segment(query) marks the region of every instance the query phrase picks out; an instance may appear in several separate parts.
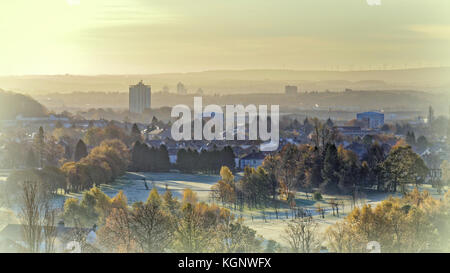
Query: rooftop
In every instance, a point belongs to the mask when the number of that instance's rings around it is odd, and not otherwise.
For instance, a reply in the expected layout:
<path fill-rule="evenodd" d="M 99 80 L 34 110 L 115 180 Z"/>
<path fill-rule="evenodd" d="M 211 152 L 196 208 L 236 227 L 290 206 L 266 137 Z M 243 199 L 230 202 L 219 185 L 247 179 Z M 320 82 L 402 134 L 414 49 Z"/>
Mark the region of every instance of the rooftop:
<path fill-rule="evenodd" d="M 262 160 L 267 156 L 264 153 L 260 152 L 254 152 L 249 154 L 248 154 L 242 157 L 241 159 L 244 160 Z"/>

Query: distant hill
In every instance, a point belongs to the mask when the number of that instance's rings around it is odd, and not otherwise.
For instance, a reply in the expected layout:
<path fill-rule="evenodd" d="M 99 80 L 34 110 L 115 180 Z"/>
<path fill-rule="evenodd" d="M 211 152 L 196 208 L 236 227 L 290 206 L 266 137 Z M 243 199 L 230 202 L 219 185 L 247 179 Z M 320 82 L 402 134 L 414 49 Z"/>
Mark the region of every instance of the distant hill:
<path fill-rule="evenodd" d="M 0 89 L 0 120 L 8 120 L 15 119 L 19 115 L 26 117 L 41 117 L 47 115 L 47 109 L 42 105 L 35 100 L 28 96 L 20 94 L 10 92 L 6 92 Z"/>
<path fill-rule="evenodd" d="M 195 93 L 199 87 L 207 94 L 263 93 L 283 93 L 285 85 L 298 85 L 301 91 L 342 91 L 348 88 L 356 90 L 415 90 L 444 93 L 450 91 L 450 67 L 431 68 L 388 70 L 354 71 L 309 71 L 287 70 L 226 70 L 180 73 L 174 73 L 143 75 L 100 75 L 94 76 L 72 75 L 42 75 L 20 76 L 0 76 L 0 88 L 28 94 L 34 94 L 80 92 L 128 92 L 128 86 L 142 80 L 146 83 L 152 85 L 152 92 L 159 91 L 166 85 L 174 93 L 177 82 L 183 82 L 187 88 L 189 93 Z"/>
<path fill-rule="evenodd" d="M 319 109 L 324 110 L 338 110 L 361 111 L 376 110 L 397 111 L 413 111 L 417 110 L 426 112 L 431 104 L 437 115 L 448 114 L 450 95 L 409 90 L 394 90 L 366 91 L 348 90 L 337 92 L 316 92 L 300 93 L 296 95 L 289 95 L 277 93 L 228 94 L 219 96 L 211 95 L 203 95 L 203 105 L 216 104 L 220 105 L 233 104 L 254 104 L 258 105 L 265 104 L 278 104 L 282 112 L 290 112 L 293 108 L 297 110 L 304 109 L 315 110 Z M 74 112 L 81 110 L 86 111 L 93 108 L 101 108 L 105 109 L 112 108 L 124 110 L 128 109 L 128 94 L 124 92 L 93 92 L 89 93 L 80 92 L 78 93 L 63 93 L 39 95 L 32 95 L 36 100 L 55 112 L 60 112 L 67 110 Z M 151 102 L 152 108 L 169 107 L 179 104 L 192 106 L 195 94 L 180 95 L 172 93 L 153 92 Z"/>

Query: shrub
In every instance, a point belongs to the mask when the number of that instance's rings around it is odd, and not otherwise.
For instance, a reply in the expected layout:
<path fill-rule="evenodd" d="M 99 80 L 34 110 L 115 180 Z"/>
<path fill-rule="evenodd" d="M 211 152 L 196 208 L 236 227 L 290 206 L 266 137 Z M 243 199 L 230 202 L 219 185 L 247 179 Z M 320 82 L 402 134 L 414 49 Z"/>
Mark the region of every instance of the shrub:
<path fill-rule="evenodd" d="M 316 191 L 315 193 L 314 191 L 313 198 L 315 201 L 321 201 L 323 198 L 320 192 L 318 191 Z"/>

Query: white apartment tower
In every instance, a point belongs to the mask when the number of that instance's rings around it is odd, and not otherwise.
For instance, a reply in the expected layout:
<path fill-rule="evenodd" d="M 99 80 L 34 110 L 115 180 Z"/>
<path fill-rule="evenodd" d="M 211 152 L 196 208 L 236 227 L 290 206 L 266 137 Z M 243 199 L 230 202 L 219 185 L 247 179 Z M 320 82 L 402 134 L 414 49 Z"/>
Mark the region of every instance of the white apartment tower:
<path fill-rule="evenodd" d="M 149 109 L 151 106 L 151 86 L 149 85 L 145 85 L 141 80 L 139 83 L 135 85 L 131 85 L 129 88 L 129 111 L 133 113 L 143 113 L 144 109 Z"/>

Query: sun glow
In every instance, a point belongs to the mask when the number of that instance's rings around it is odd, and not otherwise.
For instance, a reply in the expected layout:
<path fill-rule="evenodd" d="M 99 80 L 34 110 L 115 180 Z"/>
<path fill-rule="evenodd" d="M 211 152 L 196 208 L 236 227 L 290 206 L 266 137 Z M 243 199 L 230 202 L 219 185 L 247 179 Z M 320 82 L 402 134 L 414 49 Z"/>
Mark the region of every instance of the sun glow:
<path fill-rule="evenodd" d="M 217 1 L 199 0 L 194 2 L 179 0 L 154 0 L 150 1 L 134 0 L 42 0 L 38 1 L 17 0 L 13 1 L 0 1 L 0 75 L 23 74 L 47 74 L 150 73 L 223 69 L 276 68 L 321 70 L 333 67 L 358 67 L 365 69 L 383 64 L 399 67 L 414 65 L 410 60 L 414 59 L 428 66 L 449 65 L 449 51 L 450 1 L 441 1 L 437 4 L 426 4 L 437 0 L 381 1 L 382 5 L 372 8 L 367 3 L 377 6 L 378 0 L 344 1 L 327 0 L 317 1 L 289 1 L 275 9 L 276 0 Z M 397 12 L 406 8 L 411 11 L 400 20 Z M 324 25 L 324 21 L 334 22 Z"/>
<path fill-rule="evenodd" d="M 72 6 L 76 5 L 80 5 L 80 0 L 66 0 L 69 5 Z"/>

